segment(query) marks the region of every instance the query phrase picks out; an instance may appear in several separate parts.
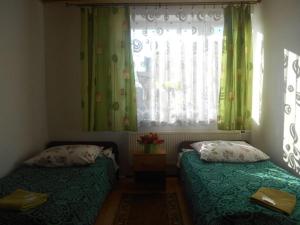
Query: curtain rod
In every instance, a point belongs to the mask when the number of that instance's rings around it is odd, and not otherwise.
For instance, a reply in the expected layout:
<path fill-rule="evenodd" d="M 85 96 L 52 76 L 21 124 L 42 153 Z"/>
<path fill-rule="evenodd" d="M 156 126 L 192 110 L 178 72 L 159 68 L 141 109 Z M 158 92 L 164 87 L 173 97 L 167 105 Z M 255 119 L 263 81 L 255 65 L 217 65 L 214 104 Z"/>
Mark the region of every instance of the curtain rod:
<path fill-rule="evenodd" d="M 189 2 L 141 2 L 105 2 L 101 3 L 97 2 L 92 2 L 88 3 L 84 2 L 65 2 L 67 6 L 155 6 L 176 5 L 229 5 L 250 4 L 256 4 L 261 2 L 261 0 L 251 0 L 247 1 L 222 1 L 224 2 L 219 1 L 215 1 Z"/>

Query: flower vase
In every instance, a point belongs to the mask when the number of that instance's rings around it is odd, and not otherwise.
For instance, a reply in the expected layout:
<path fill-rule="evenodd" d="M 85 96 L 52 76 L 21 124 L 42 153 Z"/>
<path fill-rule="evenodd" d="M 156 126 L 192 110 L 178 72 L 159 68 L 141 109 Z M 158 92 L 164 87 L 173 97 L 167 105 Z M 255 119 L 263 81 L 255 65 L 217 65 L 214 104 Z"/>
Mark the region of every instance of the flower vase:
<path fill-rule="evenodd" d="M 156 149 L 156 144 L 145 144 L 144 147 L 144 152 L 147 153 L 151 153 L 155 151 Z"/>

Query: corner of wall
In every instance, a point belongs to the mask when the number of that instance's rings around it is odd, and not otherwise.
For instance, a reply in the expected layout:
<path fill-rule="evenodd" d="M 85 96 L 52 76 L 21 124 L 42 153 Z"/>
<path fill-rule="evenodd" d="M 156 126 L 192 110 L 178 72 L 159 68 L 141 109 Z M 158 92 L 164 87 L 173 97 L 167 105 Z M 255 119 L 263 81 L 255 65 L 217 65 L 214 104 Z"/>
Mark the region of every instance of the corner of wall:
<path fill-rule="evenodd" d="M 16 0 L 1 1 L 0 6 L 0 13 L 1 17 L 0 24 L 2 28 L 0 39 L 0 75 L 0 99 L 1 103 L 0 120 L 0 177 L 4 176 L 21 163 L 26 158 L 43 148 L 48 138 L 47 130 L 45 92 L 44 40 L 43 5 L 40 1 L 36 1 L 26 0 L 22 1 Z"/>

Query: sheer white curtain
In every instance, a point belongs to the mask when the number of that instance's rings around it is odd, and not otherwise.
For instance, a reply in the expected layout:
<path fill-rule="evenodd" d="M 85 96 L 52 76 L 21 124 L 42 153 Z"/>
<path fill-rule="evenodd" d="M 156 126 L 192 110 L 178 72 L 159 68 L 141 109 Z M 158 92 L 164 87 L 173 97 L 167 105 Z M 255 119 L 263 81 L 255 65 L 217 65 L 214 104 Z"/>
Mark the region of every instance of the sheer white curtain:
<path fill-rule="evenodd" d="M 288 165 L 292 169 L 300 175 L 300 142 L 299 138 L 300 130 L 300 56 L 296 54 L 291 51 L 285 49 L 284 54 L 285 54 L 284 63 L 285 90 L 284 120 L 284 131 L 283 148 L 284 152 L 283 155 L 283 159 Z"/>
<path fill-rule="evenodd" d="M 133 55 L 136 79 L 138 114 L 139 128 L 152 127 L 215 127 L 217 116 L 217 107 L 218 99 L 219 79 L 221 68 L 221 58 L 223 31 L 223 9 L 213 7 L 209 8 L 202 6 L 176 6 L 148 7 L 150 6 L 131 7 L 131 30 Z"/>

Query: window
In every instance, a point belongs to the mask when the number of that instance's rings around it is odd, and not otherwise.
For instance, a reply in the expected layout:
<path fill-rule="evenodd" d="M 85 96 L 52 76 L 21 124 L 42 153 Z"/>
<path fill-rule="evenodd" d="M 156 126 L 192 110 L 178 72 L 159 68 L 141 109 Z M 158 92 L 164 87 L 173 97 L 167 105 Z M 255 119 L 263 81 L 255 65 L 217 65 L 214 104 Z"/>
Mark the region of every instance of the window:
<path fill-rule="evenodd" d="M 223 30 L 223 8 L 206 8 L 203 6 L 188 6 L 180 7 L 176 6 L 148 7 L 135 7 L 131 8 L 131 32 L 133 56 L 136 80 L 138 115 L 139 129 L 160 127 L 160 130 L 167 128 L 214 128 L 216 129 L 219 85 L 219 80 L 221 69 L 221 61 Z"/>

